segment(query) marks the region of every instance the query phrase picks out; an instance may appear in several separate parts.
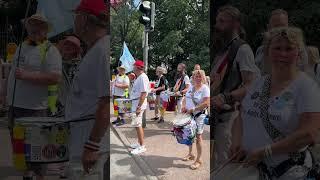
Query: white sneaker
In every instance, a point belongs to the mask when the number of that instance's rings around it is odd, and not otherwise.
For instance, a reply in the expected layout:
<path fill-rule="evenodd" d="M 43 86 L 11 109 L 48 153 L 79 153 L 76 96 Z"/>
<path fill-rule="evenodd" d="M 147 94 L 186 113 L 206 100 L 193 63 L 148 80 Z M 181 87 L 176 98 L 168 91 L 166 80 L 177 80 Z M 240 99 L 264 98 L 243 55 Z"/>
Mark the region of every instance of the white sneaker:
<path fill-rule="evenodd" d="M 140 146 L 135 149 L 131 151 L 131 154 L 136 155 L 137 155 L 146 151 L 146 150 L 145 146 Z"/>
<path fill-rule="evenodd" d="M 141 145 L 137 143 L 134 144 L 132 144 L 131 143 L 130 148 L 135 149 L 139 147 Z"/>

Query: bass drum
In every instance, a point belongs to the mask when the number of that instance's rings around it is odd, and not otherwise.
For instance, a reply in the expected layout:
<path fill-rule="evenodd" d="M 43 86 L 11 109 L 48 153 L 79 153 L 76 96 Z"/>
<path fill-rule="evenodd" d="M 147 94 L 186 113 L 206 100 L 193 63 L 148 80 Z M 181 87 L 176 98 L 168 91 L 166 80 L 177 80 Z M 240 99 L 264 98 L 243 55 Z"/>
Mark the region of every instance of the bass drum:
<path fill-rule="evenodd" d="M 172 96 L 170 96 L 166 110 L 167 111 L 172 111 L 170 112 L 175 111 L 177 102 L 176 101 L 176 97 Z"/>

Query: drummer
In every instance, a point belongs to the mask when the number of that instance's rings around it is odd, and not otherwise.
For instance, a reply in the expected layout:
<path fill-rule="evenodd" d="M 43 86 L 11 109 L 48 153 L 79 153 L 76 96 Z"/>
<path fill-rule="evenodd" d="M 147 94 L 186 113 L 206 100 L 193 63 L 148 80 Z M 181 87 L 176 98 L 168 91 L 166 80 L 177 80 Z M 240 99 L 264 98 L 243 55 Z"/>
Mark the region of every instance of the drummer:
<path fill-rule="evenodd" d="M 191 85 L 190 80 L 187 74 L 186 73 L 186 65 L 183 63 L 179 63 L 177 68 L 176 83 L 173 89 L 175 96 L 178 96 L 177 101 L 177 113 L 181 113 L 181 108 L 184 97 L 183 97 L 188 90 L 190 86 Z"/>
<path fill-rule="evenodd" d="M 103 169 L 108 158 L 108 133 L 106 133 L 109 125 L 109 121 L 107 117 L 109 114 L 109 102 L 108 98 L 110 97 L 109 85 L 110 77 L 109 50 L 108 48 L 110 40 L 107 31 L 109 24 L 109 17 L 106 5 L 103 0 L 82 0 L 74 12 L 74 33 L 85 43 L 88 50 L 79 65 L 72 84 L 66 104 L 65 117 L 66 120 L 76 122 L 71 122 L 70 153 L 70 159 L 71 169 L 82 164 L 83 169 L 85 173 L 89 173 L 93 171 L 99 173 L 103 173 Z"/>
<path fill-rule="evenodd" d="M 265 167 L 263 173 L 271 179 L 291 180 L 294 179 L 306 179 L 308 173 L 313 165 L 313 161 L 308 146 L 316 143 L 320 126 L 320 103 L 319 87 L 315 81 L 303 72 L 300 71 L 297 65 L 303 48 L 303 35 L 301 30 L 293 27 L 284 27 L 282 28 L 276 28 L 266 33 L 264 41 L 264 50 L 266 57 L 271 64 L 271 75 L 267 75 L 259 78 L 253 82 L 241 104 L 241 115 L 234 121 L 232 130 L 232 143 L 230 156 L 236 156 L 234 161 L 238 161 L 245 157 L 244 166 L 258 167 L 257 166 Z M 311 176 L 310 179 L 318 179 Z"/>
<path fill-rule="evenodd" d="M 113 102 L 117 99 L 121 99 L 128 98 L 129 94 L 128 90 L 130 83 L 128 76 L 125 73 L 126 69 L 124 65 L 121 66 L 117 68 L 118 72 L 118 75 L 117 75 L 113 85 L 113 93 L 112 91 L 113 97 Z M 115 124 L 118 126 L 125 124 L 124 115 L 124 113 L 119 113 L 117 120 L 116 120 L 111 124 Z"/>
<path fill-rule="evenodd" d="M 205 119 L 207 115 L 206 110 L 209 106 L 210 104 L 210 90 L 208 86 L 206 84 L 206 79 L 205 72 L 202 70 L 195 70 L 192 74 L 193 79 L 192 79 L 194 83 L 193 84 L 189 89 L 186 94 L 186 98 L 183 100 L 182 107 L 182 112 L 185 113 L 190 114 L 195 121 L 196 123 L 197 128 L 196 141 L 197 155 L 196 160 L 195 157 L 192 151 L 192 146 L 193 145 L 189 146 L 189 152 L 187 156 L 182 159 L 185 161 L 193 160 L 195 159 L 195 162 L 189 167 L 194 170 L 199 168 L 202 164 L 201 158 L 202 152 L 202 134 L 204 130 L 204 119 Z"/>
<path fill-rule="evenodd" d="M 168 85 L 166 77 L 163 75 L 167 73 L 167 70 L 164 68 L 160 66 L 158 66 L 156 70 L 156 75 L 157 75 L 159 79 L 157 81 L 154 89 L 151 89 L 151 90 L 152 93 L 156 93 L 156 101 L 155 114 L 155 118 L 152 118 L 152 120 L 159 120 L 158 123 L 162 123 L 164 122 L 164 118 L 165 108 L 163 108 L 161 102 L 160 97 L 160 93 L 164 91 L 168 88 Z M 159 117 L 159 109 L 160 111 L 160 120 Z"/>
<path fill-rule="evenodd" d="M 18 58 L 18 49 L 16 52 L 13 62 L 13 66 L 10 72 L 8 82 L 8 102 L 11 103 L 14 95 L 14 103 L 9 106 L 10 131 L 12 132 L 12 123 L 14 118 L 25 117 L 48 116 L 48 86 L 57 84 L 61 77 L 61 68 L 62 70 L 61 56 L 57 48 L 50 43 L 47 39 L 47 34 L 49 31 L 49 23 L 45 17 L 41 14 L 34 14 L 26 20 L 26 28 L 28 35 L 27 39 L 21 44 L 21 52 L 19 60 Z M 41 180 L 44 179 L 44 174 L 46 170 L 46 165 L 34 164 L 27 164 L 28 170 L 24 175 L 24 180 L 32 179 L 32 171 L 36 174 L 37 180 Z M 16 88 L 13 87 L 16 80 Z M 19 67 L 17 67 L 18 60 L 19 62 Z M 46 56 L 42 56 L 42 54 L 46 54 Z"/>

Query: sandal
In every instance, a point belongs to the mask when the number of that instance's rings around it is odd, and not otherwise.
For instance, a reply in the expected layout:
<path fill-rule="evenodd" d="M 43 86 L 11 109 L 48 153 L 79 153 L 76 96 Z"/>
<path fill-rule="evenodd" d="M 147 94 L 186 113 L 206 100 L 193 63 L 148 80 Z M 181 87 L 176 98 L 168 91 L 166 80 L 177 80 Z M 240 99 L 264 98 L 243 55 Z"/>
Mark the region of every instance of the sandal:
<path fill-rule="evenodd" d="M 182 158 L 182 161 L 187 161 L 196 159 L 195 158 L 195 156 L 193 155 L 187 155 L 186 157 Z"/>
<path fill-rule="evenodd" d="M 197 161 L 195 162 L 189 167 L 193 170 L 195 170 L 199 168 L 202 164 L 202 162 L 201 161 Z"/>

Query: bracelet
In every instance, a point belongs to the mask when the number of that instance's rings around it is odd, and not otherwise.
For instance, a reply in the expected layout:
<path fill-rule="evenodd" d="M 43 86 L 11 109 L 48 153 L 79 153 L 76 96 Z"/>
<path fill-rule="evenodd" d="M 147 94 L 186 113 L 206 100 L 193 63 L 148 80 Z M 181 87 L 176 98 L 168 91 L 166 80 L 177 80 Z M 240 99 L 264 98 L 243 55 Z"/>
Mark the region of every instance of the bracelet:
<path fill-rule="evenodd" d="M 234 102 L 234 100 L 231 94 L 229 93 L 222 93 L 225 98 L 226 105 L 227 104 L 232 105 Z"/>
<path fill-rule="evenodd" d="M 220 96 L 223 100 L 223 104 L 226 104 L 226 96 L 222 93 L 221 93 L 217 96 Z"/>
<path fill-rule="evenodd" d="M 92 151 L 99 151 L 100 147 L 99 143 L 97 143 L 89 140 L 85 143 L 84 148 Z"/>

